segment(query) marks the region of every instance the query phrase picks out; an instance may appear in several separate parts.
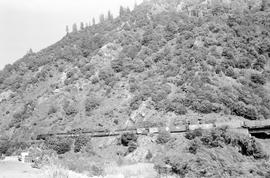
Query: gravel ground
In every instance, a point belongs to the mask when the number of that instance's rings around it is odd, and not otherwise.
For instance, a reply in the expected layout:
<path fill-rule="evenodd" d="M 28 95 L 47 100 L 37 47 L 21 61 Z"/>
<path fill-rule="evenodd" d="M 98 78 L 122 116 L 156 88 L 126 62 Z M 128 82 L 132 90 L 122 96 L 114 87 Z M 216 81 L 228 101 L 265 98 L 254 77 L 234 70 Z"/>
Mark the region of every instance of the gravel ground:
<path fill-rule="evenodd" d="M 4 160 L 1 160 L 0 163 L 0 178 L 40 178 L 44 177 L 44 176 L 41 170 L 36 169 L 32 168 L 30 164 L 26 164 L 18 161 L 17 158 L 18 157 L 8 157 Z"/>

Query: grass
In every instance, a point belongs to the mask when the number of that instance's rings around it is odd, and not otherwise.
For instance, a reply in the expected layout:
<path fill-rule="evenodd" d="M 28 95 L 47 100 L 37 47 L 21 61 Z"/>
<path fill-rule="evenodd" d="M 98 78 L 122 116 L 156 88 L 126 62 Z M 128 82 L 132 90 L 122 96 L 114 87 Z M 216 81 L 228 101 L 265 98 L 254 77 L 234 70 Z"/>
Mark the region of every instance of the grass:
<path fill-rule="evenodd" d="M 43 178 L 89 178 L 88 176 L 76 173 L 72 171 L 68 170 L 64 168 L 59 165 L 51 165 L 47 167 L 46 168 L 45 173 L 45 177 Z"/>
<path fill-rule="evenodd" d="M 106 178 L 112 176 L 110 177 L 116 176 L 120 178 L 156 178 L 157 176 L 157 174 L 153 167 L 155 166 L 153 164 L 145 163 L 138 163 L 136 164 L 120 166 L 114 165 L 109 165 L 105 167 L 105 174 L 107 175 Z"/>

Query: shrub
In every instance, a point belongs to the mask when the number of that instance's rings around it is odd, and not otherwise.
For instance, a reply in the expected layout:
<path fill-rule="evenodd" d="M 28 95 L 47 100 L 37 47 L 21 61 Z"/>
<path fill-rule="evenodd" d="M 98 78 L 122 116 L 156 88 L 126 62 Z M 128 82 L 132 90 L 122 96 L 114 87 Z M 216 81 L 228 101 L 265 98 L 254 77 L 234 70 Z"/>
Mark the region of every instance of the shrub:
<path fill-rule="evenodd" d="M 9 156 L 18 151 L 24 150 L 30 147 L 29 143 L 27 143 L 23 141 L 10 141 L 8 145 L 8 150 L 6 150 L 6 155 Z"/>
<path fill-rule="evenodd" d="M 264 69 L 265 66 L 267 61 L 266 60 L 264 56 L 259 56 L 255 63 L 253 64 L 252 68 L 256 70 L 260 70 Z"/>
<path fill-rule="evenodd" d="M 234 147 L 240 148 L 239 152 L 243 155 L 247 156 L 251 156 L 255 158 L 256 159 L 267 159 L 268 157 L 267 153 L 263 151 L 262 146 L 259 142 L 256 141 L 253 137 L 249 137 L 244 135 L 238 135 L 231 133 L 227 131 L 227 128 L 217 128 L 219 129 L 205 130 L 198 132 L 200 130 L 191 131 L 186 134 L 186 138 L 190 140 L 194 140 L 192 141 L 189 147 L 189 152 L 191 149 L 191 152 L 195 153 L 195 148 L 198 144 L 200 145 L 201 144 L 210 148 L 221 147 L 223 147 L 223 145 L 230 145 Z M 200 143 L 198 143 L 199 140 Z M 195 144 L 196 141 L 197 143 Z"/>
<path fill-rule="evenodd" d="M 100 101 L 96 98 L 92 96 L 92 97 L 86 99 L 85 104 L 85 110 L 87 115 L 90 115 L 92 111 L 100 106 Z"/>
<path fill-rule="evenodd" d="M 94 84 L 95 84 L 99 82 L 99 78 L 95 76 L 94 76 L 91 81 L 93 85 Z"/>
<path fill-rule="evenodd" d="M 196 154 L 198 149 L 199 149 L 199 144 L 197 140 L 191 140 L 193 141 L 189 144 L 188 149 L 189 153 L 194 154 Z"/>
<path fill-rule="evenodd" d="M 156 139 L 157 144 L 164 144 L 170 141 L 171 140 L 171 136 L 169 132 L 165 131 L 163 131 L 159 133 L 157 137 L 157 141 Z"/>
<path fill-rule="evenodd" d="M 78 112 L 77 107 L 76 109 L 75 103 L 73 103 L 68 101 L 67 100 L 64 104 L 63 108 L 67 116 L 75 116 Z"/>
<path fill-rule="evenodd" d="M 266 80 L 262 74 L 253 73 L 252 75 L 251 73 L 251 78 L 250 78 L 253 83 L 263 85 L 266 83 Z"/>
<path fill-rule="evenodd" d="M 54 106 L 50 106 L 50 107 L 48 111 L 48 115 L 49 115 L 53 114 L 57 112 L 57 108 Z"/>
<path fill-rule="evenodd" d="M 194 109 L 199 112 L 207 114 L 207 113 L 211 113 L 214 109 L 215 110 L 213 105 L 210 101 L 206 100 L 201 101 L 203 102 L 195 102 L 193 106 Z"/>
<path fill-rule="evenodd" d="M 192 140 L 196 138 L 197 137 L 201 137 L 202 135 L 202 131 L 203 133 L 202 129 L 195 129 L 197 130 L 187 132 L 185 135 L 185 138 L 189 139 L 187 140 Z"/>
<path fill-rule="evenodd" d="M 74 147 L 74 152 L 77 153 L 75 152 L 80 152 L 84 146 L 85 147 L 88 143 L 89 141 L 90 143 L 90 138 L 84 135 L 79 135 L 79 136 L 75 138 Z"/>
<path fill-rule="evenodd" d="M 258 119 L 259 115 L 258 110 L 252 105 L 246 105 L 244 102 L 240 101 L 241 102 L 238 102 L 232 105 L 231 109 L 233 113 L 237 115 L 237 116 L 241 116 L 248 119 L 253 120 L 254 120 Z"/>
<path fill-rule="evenodd" d="M 47 149 L 51 149 L 57 152 L 57 154 L 63 154 L 71 150 L 71 146 L 73 141 L 72 140 L 71 138 L 65 137 L 49 137 L 48 139 L 47 137 L 44 143 Z"/>
<path fill-rule="evenodd" d="M 174 112 L 180 115 L 185 115 L 187 113 L 187 109 L 186 108 L 182 103 L 175 101 L 168 101 L 168 103 L 166 105 L 166 109 L 165 109 L 167 112 L 170 111 Z"/>
<path fill-rule="evenodd" d="M 26 119 L 30 118 L 35 107 L 34 103 L 31 101 L 27 103 L 23 106 L 17 111 L 14 113 L 13 118 L 10 123 L 9 126 L 10 127 L 14 127 L 19 128 L 22 121 L 23 122 Z"/>
<path fill-rule="evenodd" d="M 246 57 L 244 57 L 240 58 L 237 62 L 236 67 L 242 69 L 250 68 L 251 66 L 251 59 Z"/>
<path fill-rule="evenodd" d="M 133 133 L 124 133 L 123 135 L 122 133 L 120 140 L 121 140 L 121 144 L 124 146 L 129 146 L 129 143 L 133 142 L 134 143 L 138 142 L 137 141 L 137 135 Z"/>
<path fill-rule="evenodd" d="M 225 75 L 229 77 L 231 77 L 235 79 L 237 78 L 236 73 L 235 73 L 233 68 L 232 67 L 228 67 L 230 68 L 225 69 Z"/>
<path fill-rule="evenodd" d="M 131 153 L 136 150 L 138 146 L 136 142 L 137 141 L 130 141 L 128 144 L 128 150 L 126 154 Z"/>
<path fill-rule="evenodd" d="M 87 153 L 90 154 L 94 155 L 95 154 L 93 150 L 93 147 L 91 141 L 89 141 L 85 144 L 87 145 L 84 145 L 83 149 L 82 147 L 82 151 Z"/>
<path fill-rule="evenodd" d="M 123 55 L 129 58 L 134 59 L 137 55 L 140 50 L 140 46 L 138 43 L 137 45 L 133 45 L 125 46 L 122 51 L 121 53 L 123 53 Z"/>
<path fill-rule="evenodd" d="M 115 74 L 114 74 L 113 70 L 109 68 L 110 69 L 103 69 L 100 71 L 98 77 L 99 75 L 99 79 L 104 81 L 106 85 L 110 85 L 114 84 L 114 83 L 116 80 Z"/>
<path fill-rule="evenodd" d="M 145 157 L 146 160 L 151 160 L 153 157 L 153 155 L 149 149 Z"/>
<path fill-rule="evenodd" d="M 8 150 L 10 145 L 10 141 L 6 138 L 1 138 L 0 141 L 0 156 L 2 154 L 6 154 L 6 153 Z"/>
<path fill-rule="evenodd" d="M 116 72 L 120 72 L 123 71 L 123 60 L 121 59 L 116 59 L 112 61 L 111 60 L 111 65 L 112 69 Z"/>

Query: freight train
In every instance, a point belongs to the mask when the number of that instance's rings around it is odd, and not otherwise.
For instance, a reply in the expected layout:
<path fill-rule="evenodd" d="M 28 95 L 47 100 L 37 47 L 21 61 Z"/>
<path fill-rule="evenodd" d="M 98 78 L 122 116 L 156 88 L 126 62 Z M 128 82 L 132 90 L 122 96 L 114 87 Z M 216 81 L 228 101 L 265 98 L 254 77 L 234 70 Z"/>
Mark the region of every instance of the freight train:
<path fill-rule="evenodd" d="M 258 121 L 237 121 L 219 122 L 207 124 L 188 124 L 176 126 L 164 127 L 160 127 L 138 128 L 134 128 L 120 129 L 112 131 L 108 130 L 93 130 L 89 131 L 83 130 L 79 131 L 59 133 L 55 133 L 41 134 L 37 136 L 37 140 L 45 140 L 46 138 L 55 136 L 60 137 L 75 137 L 79 135 L 88 135 L 92 137 L 107 137 L 120 135 L 124 133 L 132 133 L 140 135 L 156 134 L 161 132 L 163 131 L 167 131 L 171 133 L 181 133 L 198 129 L 206 130 L 216 128 L 226 127 L 230 129 L 239 130 L 243 130 L 247 132 L 248 133 L 252 133 L 269 132 L 270 134 L 270 119 L 266 120 Z"/>

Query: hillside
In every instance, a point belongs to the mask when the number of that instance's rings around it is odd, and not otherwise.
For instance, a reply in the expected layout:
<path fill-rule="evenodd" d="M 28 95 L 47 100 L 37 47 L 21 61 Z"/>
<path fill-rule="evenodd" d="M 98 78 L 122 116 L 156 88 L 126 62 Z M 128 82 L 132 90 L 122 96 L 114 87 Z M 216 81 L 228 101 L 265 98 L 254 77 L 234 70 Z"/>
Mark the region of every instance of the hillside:
<path fill-rule="evenodd" d="M 123 8 L 119 17 L 114 19 L 107 19 L 98 24 L 67 34 L 58 42 L 36 53 L 29 53 L 11 65 L 7 65 L 0 73 L 0 127 L 2 139 L 22 143 L 36 138 L 38 134 L 53 132 L 64 132 L 76 129 L 107 129 L 111 130 L 133 126 L 165 126 L 183 124 L 188 122 L 196 123 L 200 120 L 205 123 L 217 121 L 238 120 L 259 120 L 270 119 L 270 14 L 268 1 L 262 0 L 251 1 L 221 0 L 217 1 L 211 0 L 153 0 L 144 2 L 131 11 Z"/>

